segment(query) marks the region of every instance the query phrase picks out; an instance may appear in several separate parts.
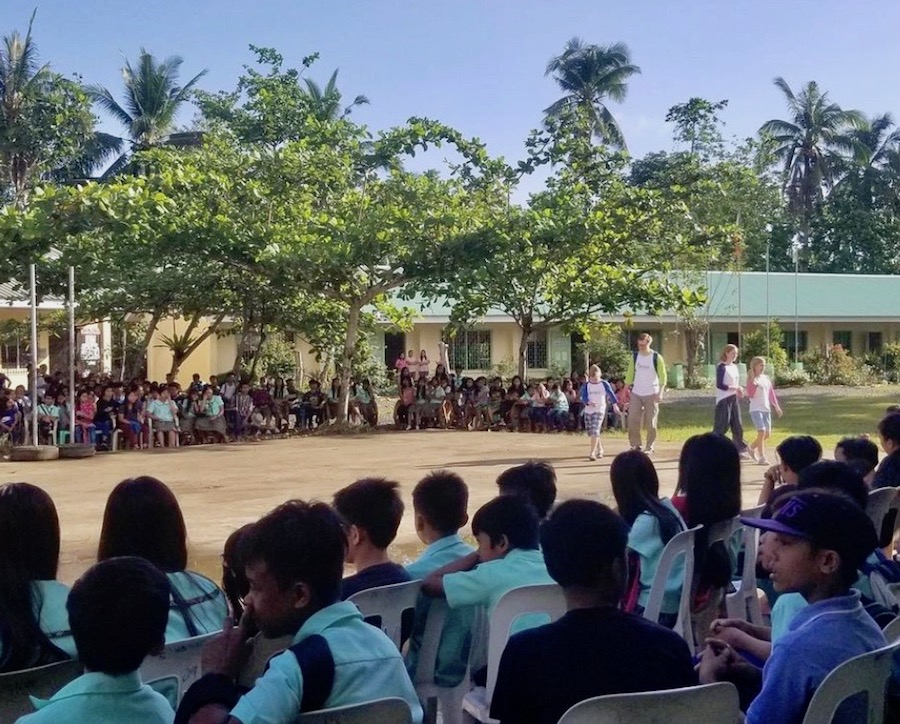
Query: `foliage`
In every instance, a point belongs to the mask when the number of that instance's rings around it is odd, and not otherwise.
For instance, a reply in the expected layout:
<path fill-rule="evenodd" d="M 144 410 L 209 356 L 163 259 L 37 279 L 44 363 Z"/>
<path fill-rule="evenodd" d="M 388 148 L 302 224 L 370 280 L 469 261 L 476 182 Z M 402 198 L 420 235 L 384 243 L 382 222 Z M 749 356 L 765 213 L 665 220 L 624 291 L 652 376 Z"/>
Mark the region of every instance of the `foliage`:
<path fill-rule="evenodd" d="M 809 374 L 803 369 L 793 369 L 789 367 L 783 367 L 781 368 L 776 368 L 773 380 L 774 385 L 778 388 L 789 387 L 803 387 L 810 383 L 811 379 Z"/>
<path fill-rule="evenodd" d="M 884 374 L 886 379 L 891 382 L 900 382 L 900 342 L 892 342 L 884 345 L 881 351 L 880 357 Z"/>
<path fill-rule="evenodd" d="M 727 107 L 728 100 L 713 102 L 697 97 L 692 97 L 686 102 L 670 107 L 665 120 L 675 125 L 674 137 L 676 141 L 687 144 L 689 156 L 707 160 L 722 153 L 723 141 L 719 126 L 723 124 L 716 113 Z"/>
<path fill-rule="evenodd" d="M 147 332 L 147 324 L 142 321 L 131 321 L 122 319 L 111 321 L 111 334 L 112 372 L 114 376 L 118 373 L 121 379 L 130 380 L 137 376 L 143 378 L 146 374 L 146 348 L 141 344 Z"/>
<path fill-rule="evenodd" d="M 863 363 L 852 356 L 845 350 L 838 345 L 823 351 L 817 347 L 806 352 L 802 357 L 804 368 L 810 378 L 815 384 L 853 386 L 871 384 L 875 381 L 871 370 Z"/>
<path fill-rule="evenodd" d="M 768 335 L 766 328 L 753 330 L 744 334 L 741 341 L 741 360 L 748 365 L 753 357 L 759 356 L 766 358 L 767 364 L 771 364 L 776 372 L 788 367 L 788 355 L 784 347 L 784 334 L 779 325 L 777 320 L 770 320 L 768 327 Z"/>
<path fill-rule="evenodd" d="M 591 364 L 597 364 L 601 367 L 604 377 L 624 377 L 633 354 L 623 341 L 621 331 L 610 325 L 607 325 L 592 333 L 587 340 L 578 346 L 578 353 L 583 355 L 586 351 Z"/>
<path fill-rule="evenodd" d="M 295 345 L 287 340 L 283 333 L 274 331 L 267 334 L 261 342 L 259 349 L 254 359 L 254 366 L 258 376 L 279 376 L 286 379 L 296 375 L 297 362 Z"/>

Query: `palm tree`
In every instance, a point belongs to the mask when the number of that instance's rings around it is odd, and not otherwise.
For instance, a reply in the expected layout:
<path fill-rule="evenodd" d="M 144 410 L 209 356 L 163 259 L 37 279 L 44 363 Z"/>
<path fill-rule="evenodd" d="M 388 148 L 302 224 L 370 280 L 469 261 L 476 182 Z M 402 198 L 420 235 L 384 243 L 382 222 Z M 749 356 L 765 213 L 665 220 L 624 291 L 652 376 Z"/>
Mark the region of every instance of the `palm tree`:
<path fill-rule="evenodd" d="M 870 119 L 864 117 L 858 126 L 848 131 L 846 141 L 842 144 L 848 156 L 844 163 L 845 173 L 842 179 L 836 184 L 836 188 L 854 180 L 858 182 L 858 191 L 860 200 L 867 208 L 871 208 L 878 196 L 892 196 L 891 186 L 896 177 L 898 150 L 900 146 L 900 130 L 896 127 L 891 113 L 885 113 Z"/>
<path fill-rule="evenodd" d="M 321 121 L 335 120 L 345 118 L 352 112 L 353 108 L 371 103 L 365 95 L 357 95 L 351 104 L 341 109 L 342 95 L 336 85 L 338 72 L 336 68 L 323 90 L 314 80 L 304 78 L 308 97 L 313 101 L 316 117 Z"/>
<path fill-rule="evenodd" d="M 94 85 L 87 88 L 90 97 L 102 108 L 122 123 L 135 150 L 144 149 L 161 143 L 171 131 L 179 108 L 187 101 L 194 86 L 208 71 L 203 70 L 182 86 L 178 86 L 178 78 L 183 59 L 178 56 L 172 56 L 158 63 L 152 54 L 141 48 L 136 68 L 126 60 L 122 70 L 125 94 L 124 103 L 120 104 L 106 87 Z"/>
<path fill-rule="evenodd" d="M 840 151 L 852 146 L 849 133 L 864 121 L 859 111 L 841 109 L 837 104 L 830 102 L 827 93 L 821 92 L 816 82 L 810 81 L 796 96 L 783 78 L 778 77 L 773 82 L 784 94 L 790 114 L 789 120 L 772 119 L 763 124 L 759 132 L 772 138 L 776 145 L 774 153 L 784 164 L 784 188 L 792 210 L 800 217 L 803 234 L 808 237 L 809 223 L 815 206 L 823 200 L 826 191 L 832 187 L 841 164 Z"/>
<path fill-rule="evenodd" d="M 557 117 L 576 107 L 589 115 L 594 134 L 604 142 L 627 151 L 621 129 L 606 104 L 607 98 L 621 103 L 627 95 L 628 78 L 641 72 L 639 67 L 631 63 L 630 52 L 625 42 L 604 46 L 584 43 L 581 39 L 574 37 L 568 41 L 562 54 L 554 57 L 547 64 L 545 75 L 551 75 L 566 94 L 545 110 L 546 115 Z"/>

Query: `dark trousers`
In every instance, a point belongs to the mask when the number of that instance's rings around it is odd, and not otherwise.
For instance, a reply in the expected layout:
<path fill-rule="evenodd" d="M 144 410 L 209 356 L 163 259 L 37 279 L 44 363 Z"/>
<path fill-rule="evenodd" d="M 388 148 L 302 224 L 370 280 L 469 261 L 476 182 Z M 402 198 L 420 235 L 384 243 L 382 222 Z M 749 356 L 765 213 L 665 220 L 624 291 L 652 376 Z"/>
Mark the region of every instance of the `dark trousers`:
<path fill-rule="evenodd" d="M 744 451 L 746 447 L 743 438 L 743 432 L 740 402 L 737 395 L 732 395 L 716 403 L 713 433 L 724 436 L 730 427 L 733 441 L 739 451 Z"/>

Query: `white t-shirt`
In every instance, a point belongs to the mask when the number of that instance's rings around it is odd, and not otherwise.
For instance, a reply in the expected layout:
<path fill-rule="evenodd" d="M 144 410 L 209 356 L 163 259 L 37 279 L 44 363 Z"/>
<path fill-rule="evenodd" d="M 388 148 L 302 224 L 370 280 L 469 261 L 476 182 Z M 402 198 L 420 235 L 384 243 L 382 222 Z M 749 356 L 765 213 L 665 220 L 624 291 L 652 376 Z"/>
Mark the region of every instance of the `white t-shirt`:
<path fill-rule="evenodd" d="M 659 378 L 654 365 L 654 354 L 652 351 L 647 354 L 637 353 L 635 361 L 635 372 L 632 393 L 639 396 L 650 396 L 659 394 L 660 390 Z"/>
<path fill-rule="evenodd" d="M 751 399 L 749 408 L 751 412 L 771 412 L 770 398 L 772 387 L 772 383 L 766 374 L 761 374 L 755 378 L 754 383 L 756 387 L 754 395 Z"/>
<path fill-rule="evenodd" d="M 718 402 L 732 396 L 736 395 L 736 390 L 731 388 L 739 386 L 739 370 L 736 364 L 732 363 L 723 365 L 724 369 L 723 384 L 730 389 L 722 390 L 716 387 L 716 402 Z"/>
<path fill-rule="evenodd" d="M 607 395 L 605 385 L 601 382 L 593 382 L 589 381 L 586 383 L 588 400 L 584 410 L 589 413 L 598 413 L 602 415 L 606 414 L 607 404 Z"/>

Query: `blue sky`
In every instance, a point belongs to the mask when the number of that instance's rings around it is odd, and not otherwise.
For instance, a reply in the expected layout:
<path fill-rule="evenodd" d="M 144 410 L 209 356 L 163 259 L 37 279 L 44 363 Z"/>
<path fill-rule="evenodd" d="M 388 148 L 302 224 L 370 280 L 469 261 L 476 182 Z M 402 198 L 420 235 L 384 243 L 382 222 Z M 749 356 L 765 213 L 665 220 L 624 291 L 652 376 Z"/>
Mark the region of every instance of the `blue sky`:
<path fill-rule="evenodd" d="M 123 55 L 133 59 L 142 45 L 158 56 L 177 54 L 184 57 L 183 78 L 208 68 L 201 86 L 209 90 L 232 89 L 244 63 L 250 62 L 249 44 L 274 46 L 295 66 L 308 53 L 321 53 L 311 76 L 324 82 L 334 68 L 340 68 L 339 85 L 347 98 L 364 92 L 373 102 L 353 116 L 373 129 L 389 128 L 414 115 L 438 119 L 486 142 L 492 154 L 519 159 L 527 132 L 541 121 L 541 111 L 559 95 L 551 79 L 543 77 L 546 63 L 574 34 L 594 43 L 626 42 L 644 73 L 633 80 L 625 103 L 611 105 L 634 155 L 674 147 L 664 117 L 669 107 L 692 96 L 729 100 L 726 133 L 742 137 L 753 134 L 765 119 L 784 116 L 784 104 L 771 79 L 780 74 L 795 88 L 814 78 L 840 105 L 873 114 L 900 108 L 891 74 L 900 64 L 896 30 L 900 25 L 900 3 L 836 0 L 634 0 L 630 3 L 586 0 L 193 0 L 125 3 L 119 0 L 0 0 L 0 33 L 23 28 L 36 5 L 35 37 L 43 59 L 61 73 L 75 73 L 118 92 Z M 194 111 L 187 111 L 181 120 L 188 123 Z M 103 127 L 118 131 L 107 118 Z"/>

